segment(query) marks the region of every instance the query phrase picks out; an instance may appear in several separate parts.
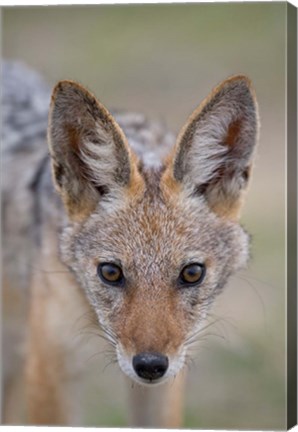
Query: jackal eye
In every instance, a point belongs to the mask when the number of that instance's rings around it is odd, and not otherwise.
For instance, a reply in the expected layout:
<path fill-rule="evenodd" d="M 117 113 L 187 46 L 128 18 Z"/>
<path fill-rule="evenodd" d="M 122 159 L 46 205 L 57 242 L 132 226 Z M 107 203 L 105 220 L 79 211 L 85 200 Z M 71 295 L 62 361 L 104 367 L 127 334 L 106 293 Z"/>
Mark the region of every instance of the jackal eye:
<path fill-rule="evenodd" d="M 179 277 L 181 283 L 185 285 L 191 285 L 198 284 L 202 282 L 205 276 L 205 272 L 206 272 L 204 264 L 196 263 L 191 263 L 193 264 L 186 265 L 182 270 Z"/>
<path fill-rule="evenodd" d="M 124 279 L 123 273 L 121 268 L 117 265 L 113 263 L 100 263 L 97 268 L 97 273 L 100 278 L 103 282 L 115 285 L 119 285 L 119 284 L 123 283 Z"/>

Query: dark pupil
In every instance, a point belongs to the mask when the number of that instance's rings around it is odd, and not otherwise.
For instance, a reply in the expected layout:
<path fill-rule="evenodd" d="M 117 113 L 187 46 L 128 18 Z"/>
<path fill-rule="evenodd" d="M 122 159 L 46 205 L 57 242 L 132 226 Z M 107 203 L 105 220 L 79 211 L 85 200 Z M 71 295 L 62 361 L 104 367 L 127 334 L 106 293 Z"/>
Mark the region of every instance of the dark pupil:
<path fill-rule="evenodd" d="M 102 273 L 103 277 L 109 281 L 115 282 L 116 281 L 121 277 L 121 272 L 119 268 L 116 266 L 107 264 L 102 267 Z"/>
<path fill-rule="evenodd" d="M 184 278 L 186 282 L 195 282 L 199 280 L 201 276 L 202 272 L 202 268 L 198 265 L 190 265 L 185 268 L 183 272 L 183 278 Z"/>

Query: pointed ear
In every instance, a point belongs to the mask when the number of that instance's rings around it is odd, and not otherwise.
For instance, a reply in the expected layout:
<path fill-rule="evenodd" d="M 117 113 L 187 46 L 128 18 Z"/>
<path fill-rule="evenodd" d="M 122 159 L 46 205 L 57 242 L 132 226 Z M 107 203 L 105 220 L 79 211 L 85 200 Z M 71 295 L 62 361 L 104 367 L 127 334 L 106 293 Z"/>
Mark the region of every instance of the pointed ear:
<path fill-rule="evenodd" d="M 107 109 L 96 100 L 94 96 L 80 85 L 71 81 L 61 81 L 55 86 L 52 96 L 49 118 L 48 138 L 52 163 L 54 181 L 57 188 L 62 197 L 65 207 L 71 219 L 76 220 L 82 220 L 94 210 L 100 199 L 111 200 L 119 199 L 120 195 L 141 186 L 141 178 L 138 172 L 136 157 L 131 151 L 123 132 Z"/>
<path fill-rule="evenodd" d="M 218 215 L 233 219 L 238 219 L 244 191 L 247 187 L 251 171 L 254 149 L 256 144 L 258 128 L 258 122 L 257 105 L 254 92 L 248 78 L 244 76 L 235 76 L 226 80 L 219 85 L 213 91 L 193 113 L 180 133 L 173 153 L 169 159 L 167 168 L 164 175 L 164 181 L 172 186 L 177 185 L 192 195 L 198 195 L 203 196 L 211 209 Z"/>

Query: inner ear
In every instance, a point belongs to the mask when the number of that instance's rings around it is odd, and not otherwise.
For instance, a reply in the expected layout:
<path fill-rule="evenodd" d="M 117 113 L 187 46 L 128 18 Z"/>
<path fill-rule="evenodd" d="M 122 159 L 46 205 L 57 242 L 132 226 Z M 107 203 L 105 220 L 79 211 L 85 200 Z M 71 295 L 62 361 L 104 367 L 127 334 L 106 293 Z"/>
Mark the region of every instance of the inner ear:
<path fill-rule="evenodd" d="M 231 123 L 228 127 L 227 133 L 225 138 L 223 144 L 229 147 L 229 148 L 233 148 L 237 142 L 239 138 L 240 132 L 243 126 L 243 122 L 241 118 L 236 120 L 231 122 Z"/>

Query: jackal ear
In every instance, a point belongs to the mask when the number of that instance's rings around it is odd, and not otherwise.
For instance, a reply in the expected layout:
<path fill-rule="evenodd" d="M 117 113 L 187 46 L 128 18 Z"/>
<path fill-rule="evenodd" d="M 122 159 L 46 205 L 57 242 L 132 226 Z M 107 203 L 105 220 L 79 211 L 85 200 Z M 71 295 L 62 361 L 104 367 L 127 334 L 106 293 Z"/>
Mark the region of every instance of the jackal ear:
<path fill-rule="evenodd" d="M 80 85 L 71 81 L 61 81 L 55 86 L 52 96 L 49 118 L 48 138 L 52 163 L 54 182 L 63 199 L 66 209 L 71 219 L 78 220 L 83 219 L 91 213 L 101 198 L 110 200 L 119 196 L 141 180 L 137 170 L 136 157 L 131 151 L 122 131 L 112 116 L 103 105 L 98 102 L 94 96 Z"/>
<path fill-rule="evenodd" d="M 192 195 L 200 195 L 204 197 L 212 210 L 219 215 L 233 219 L 238 218 L 243 197 L 243 193 L 247 186 L 250 175 L 254 150 L 257 138 L 258 122 L 257 105 L 253 89 L 247 77 L 243 76 L 234 76 L 224 81 L 217 87 L 212 92 L 193 113 L 180 133 L 164 177 L 172 176 L 172 180 L 179 183 Z"/>

